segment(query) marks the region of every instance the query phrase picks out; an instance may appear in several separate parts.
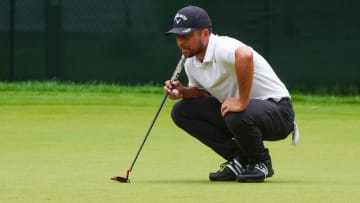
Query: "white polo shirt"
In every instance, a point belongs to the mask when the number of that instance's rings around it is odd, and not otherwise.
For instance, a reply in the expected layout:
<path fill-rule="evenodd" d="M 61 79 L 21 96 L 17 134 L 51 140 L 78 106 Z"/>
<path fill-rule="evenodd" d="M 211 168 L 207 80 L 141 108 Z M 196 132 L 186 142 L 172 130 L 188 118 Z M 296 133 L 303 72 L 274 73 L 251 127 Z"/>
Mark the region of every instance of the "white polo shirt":
<path fill-rule="evenodd" d="M 237 78 L 235 70 L 235 52 L 238 47 L 243 46 L 248 46 L 235 39 L 230 37 L 211 34 L 205 56 L 203 62 L 199 61 L 195 56 L 187 59 L 184 66 L 189 82 L 188 87 L 195 87 L 206 90 L 213 96 L 217 98 L 220 102 L 224 102 L 227 98 L 239 96 L 239 91 Z M 250 47 L 253 52 L 254 66 L 254 75 L 250 98 L 253 99 L 261 99 L 263 100 L 271 98 L 278 100 L 284 97 L 290 98 L 289 92 L 285 86 L 275 73 L 266 60 L 258 53 Z"/>

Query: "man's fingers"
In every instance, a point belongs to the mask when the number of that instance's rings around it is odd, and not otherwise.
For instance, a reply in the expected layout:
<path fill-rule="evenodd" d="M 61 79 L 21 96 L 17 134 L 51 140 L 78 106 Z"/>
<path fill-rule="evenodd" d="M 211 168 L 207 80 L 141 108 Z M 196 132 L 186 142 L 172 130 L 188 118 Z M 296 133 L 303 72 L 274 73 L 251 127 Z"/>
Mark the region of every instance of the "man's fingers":
<path fill-rule="evenodd" d="M 169 88 L 171 88 L 172 85 L 170 80 L 168 80 L 165 82 L 165 86 Z"/>
<path fill-rule="evenodd" d="M 172 88 L 173 88 L 172 84 L 171 84 L 170 80 L 166 80 L 168 81 L 165 81 L 165 86 L 164 87 L 165 91 L 169 92 L 170 93 Z"/>
<path fill-rule="evenodd" d="M 172 85 L 178 85 L 179 83 L 179 81 L 178 80 L 174 80 L 173 82 L 172 80 Z"/>
<path fill-rule="evenodd" d="M 178 89 L 180 85 L 180 82 L 177 80 L 173 81 L 172 80 L 171 85 L 173 89 Z"/>
<path fill-rule="evenodd" d="M 221 107 L 221 115 L 224 116 L 228 113 L 229 109 L 228 106 L 224 105 Z"/>

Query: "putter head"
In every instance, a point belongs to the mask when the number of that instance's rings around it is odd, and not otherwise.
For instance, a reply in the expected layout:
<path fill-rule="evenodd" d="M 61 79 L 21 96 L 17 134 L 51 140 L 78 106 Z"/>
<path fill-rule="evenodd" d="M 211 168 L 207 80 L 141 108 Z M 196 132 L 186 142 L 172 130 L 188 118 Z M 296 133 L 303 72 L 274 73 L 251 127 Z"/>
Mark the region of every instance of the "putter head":
<path fill-rule="evenodd" d="M 132 167 L 131 167 L 127 170 L 126 175 L 126 177 L 116 176 L 112 177 L 111 180 L 117 181 L 123 183 L 130 183 L 129 175 L 132 170 Z"/>
<path fill-rule="evenodd" d="M 130 179 L 119 176 L 115 176 L 110 179 L 116 181 L 123 183 L 130 183 Z"/>

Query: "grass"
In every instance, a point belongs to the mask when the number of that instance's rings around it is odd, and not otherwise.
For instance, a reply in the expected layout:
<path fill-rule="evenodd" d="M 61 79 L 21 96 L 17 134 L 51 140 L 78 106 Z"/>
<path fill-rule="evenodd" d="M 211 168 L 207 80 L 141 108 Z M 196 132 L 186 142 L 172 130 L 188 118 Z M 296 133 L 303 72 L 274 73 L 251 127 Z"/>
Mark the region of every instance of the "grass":
<path fill-rule="evenodd" d="M 37 202 L 74 202 L 78 203 L 109 202 L 229 202 L 233 201 L 246 202 L 358 202 L 360 185 L 360 163 L 357 157 L 360 153 L 358 146 L 360 142 L 359 132 L 360 112 L 359 97 L 345 97 L 294 95 L 294 104 L 301 133 L 301 140 L 297 147 L 290 146 L 290 138 L 279 142 L 265 142 L 271 151 L 276 175 L 262 184 L 214 183 L 208 181 L 208 172 L 215 170 L 223 160 L 175 126 L 169 117 L 170 109 L 174 102 L 168 99 L 131 175 L 132 183 L 123 184 L 110 181 L 110 177 L 116 175 L 124 175 L 132 160 L 160 103 L 163 94 L 161 87 L 147 86 L 131 87 L 100 84 L 76 84 L 26 82 L 24 83 L 0 83 L 0 203 Z"/>

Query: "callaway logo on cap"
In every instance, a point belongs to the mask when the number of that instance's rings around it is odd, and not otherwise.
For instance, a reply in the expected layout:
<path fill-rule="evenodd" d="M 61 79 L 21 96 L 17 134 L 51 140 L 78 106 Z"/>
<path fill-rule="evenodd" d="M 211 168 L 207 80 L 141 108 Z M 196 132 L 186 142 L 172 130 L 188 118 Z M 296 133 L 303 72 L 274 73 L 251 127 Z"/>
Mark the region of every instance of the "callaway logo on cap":
<path fill-rule="evenodd" d="M 183 8 L 179 10 L 176 14 L 174 18 L 173 27 L 165 34 L 167 35 L 171 34 L 186 35 L 198 29 L 212 27 L 211 19 L 210 18 L 205 10 L 199 7 L 190 5 Z"/>
<path fill-rule="evenodd" d="M 178 13 L 177 13 L 174 18 L 174 22 L 177 24 L 179 24 L 182 20 L 186 21 L 188 19 L 185 15 Z"/>

